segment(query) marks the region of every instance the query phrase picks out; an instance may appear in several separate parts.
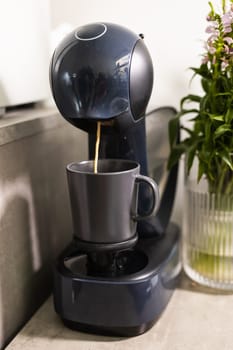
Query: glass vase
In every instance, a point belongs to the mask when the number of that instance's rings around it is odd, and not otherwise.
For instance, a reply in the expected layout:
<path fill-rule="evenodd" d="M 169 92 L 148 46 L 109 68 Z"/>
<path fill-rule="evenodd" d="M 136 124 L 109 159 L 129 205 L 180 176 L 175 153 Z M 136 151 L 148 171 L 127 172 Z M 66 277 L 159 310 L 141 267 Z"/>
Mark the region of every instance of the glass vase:
<path fill-rule="evenodd" d="M 186 180 L 185 193 L 184 220 L 183 223 L 183 264 L 186 274 L 193 280 L 200 284 L 215 288 L 227 290 L 233 290 L 233 195 L 209 193 L 207 181 L 203 180 L 198 184 L 196 179 L 189 178 Z"/>

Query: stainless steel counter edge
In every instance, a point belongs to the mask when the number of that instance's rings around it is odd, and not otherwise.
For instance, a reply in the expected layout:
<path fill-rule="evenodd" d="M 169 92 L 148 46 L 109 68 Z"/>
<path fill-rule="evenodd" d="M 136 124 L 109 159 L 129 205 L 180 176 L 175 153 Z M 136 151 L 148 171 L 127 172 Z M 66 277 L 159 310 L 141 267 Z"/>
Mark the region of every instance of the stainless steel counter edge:
<path fill-rule="evenodd" d="M 59 118 L 59 114 L 58 110 L 54 107 L 36 107 L 34 108 L 28 108 L 15 110 L 5 114 L 4 116 L 0 118 L 0 146 L 20 139 L 26 137 L 28 137 L 41 132 L 52 128 L 59 127 L 64 125 L 63 119 Z"/>

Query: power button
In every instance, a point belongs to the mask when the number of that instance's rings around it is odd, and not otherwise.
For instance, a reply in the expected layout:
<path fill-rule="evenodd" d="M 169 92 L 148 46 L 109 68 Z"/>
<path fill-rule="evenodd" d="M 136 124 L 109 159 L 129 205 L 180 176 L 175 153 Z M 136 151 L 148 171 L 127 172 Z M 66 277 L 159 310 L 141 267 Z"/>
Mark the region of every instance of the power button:
<path fill-rule="evenodd" d="M 77 30 L 75 33 L 75 37 L 79 40 L 87 41 L 90 40 L 94 40 L 99 38 L 105 34 L 107 30 L 107 26 L 105 24 L 101 23 L 96 23 L 94 24 L 86 25 L 79 28 Z"/>

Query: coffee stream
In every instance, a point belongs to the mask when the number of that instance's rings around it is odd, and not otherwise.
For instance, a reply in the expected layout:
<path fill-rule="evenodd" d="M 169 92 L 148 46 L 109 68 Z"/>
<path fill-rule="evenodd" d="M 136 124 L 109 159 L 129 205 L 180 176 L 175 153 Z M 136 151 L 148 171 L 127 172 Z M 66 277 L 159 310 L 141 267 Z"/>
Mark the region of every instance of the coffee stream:
<path fill-rule="evenodd" d="M 98 165 L 99 149 L 100 144 L 101 128 L 101 121 L 98 121 L 97 124 L 97 133 L 96 138 L 95 151 L 94 168 L 94 173 L 97 173 L 98 171 Z"/>

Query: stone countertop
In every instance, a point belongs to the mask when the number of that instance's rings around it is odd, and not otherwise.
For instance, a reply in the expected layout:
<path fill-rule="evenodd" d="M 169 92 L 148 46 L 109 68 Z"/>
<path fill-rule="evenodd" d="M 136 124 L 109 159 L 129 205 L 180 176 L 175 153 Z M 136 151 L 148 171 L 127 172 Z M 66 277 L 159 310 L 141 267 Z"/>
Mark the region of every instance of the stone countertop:
<path fill-rule="evenodd" d="M 179 286 L 175 291 L 167 307 L 162 315 L 155 325 L 148 331 L 142 335 L 136 337 L 128 338 L 107 337 L 87 334 L 70 330 L 64 327 L 58 316 L 54 313 L 52 298 L 48 299 L 6 348 L 8 350 L 43 350 L 47 349 L 52 350 L 103 350 L 107 349 L 112 350 L 140 350 L 144 349 L 149 350 L 221 350 L 233 350 L 233 293 L 223 293 L 199 286 L 191 281 L 183 275 Z"/>

